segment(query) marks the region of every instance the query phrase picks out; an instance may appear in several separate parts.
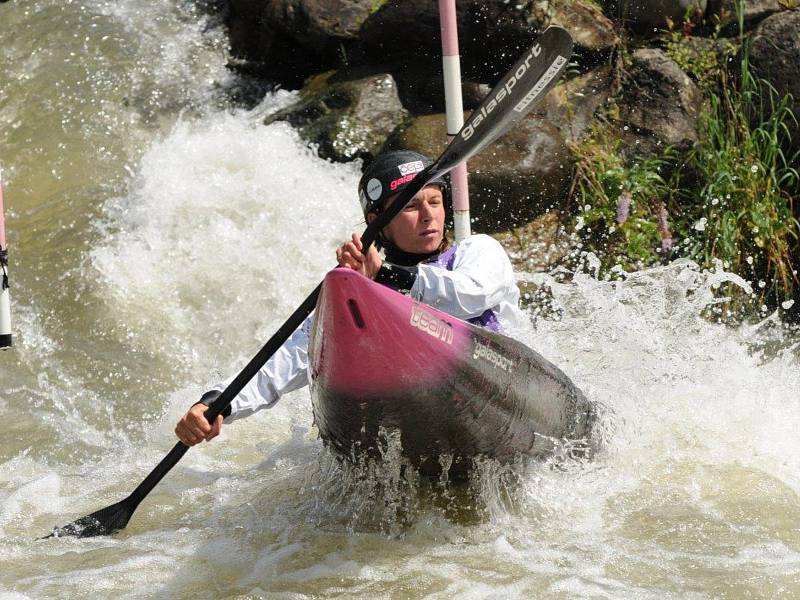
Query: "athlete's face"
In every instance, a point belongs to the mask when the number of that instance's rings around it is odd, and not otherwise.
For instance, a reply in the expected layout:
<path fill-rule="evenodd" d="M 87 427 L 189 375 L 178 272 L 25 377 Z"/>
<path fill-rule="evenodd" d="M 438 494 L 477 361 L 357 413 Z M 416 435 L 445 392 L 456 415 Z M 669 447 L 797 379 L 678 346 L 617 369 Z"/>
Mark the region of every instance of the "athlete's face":
<path fill-rule="evenodd" d="M 434 252 L 438 249 L 443 239 L 444 233 L 445 211 L 443 193 L 438 185 L 429 185 L 422 189 L 412 200 L 383 230 L 384 236 L 404 252 L 421 254 Z M 387 199 L 387 206 L 391 205 L 397 196 Z M 370 223 L 375 218 L 374 214 L 369 214 Z"/>

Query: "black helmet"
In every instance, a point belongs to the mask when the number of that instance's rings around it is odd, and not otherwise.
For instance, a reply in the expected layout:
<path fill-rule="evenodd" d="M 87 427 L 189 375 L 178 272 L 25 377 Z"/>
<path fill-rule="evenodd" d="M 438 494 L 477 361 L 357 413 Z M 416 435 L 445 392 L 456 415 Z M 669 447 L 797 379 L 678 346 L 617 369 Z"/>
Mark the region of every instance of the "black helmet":
<path fill-rule="evenodd" d="M 369 212 L 379 212 L 387 198 L 397 193 L 415 178 L 417 174 L 434 162 L 426 156 L 412 150 L 396 150 L 381 154 L 370 163 L 360 180 L 358 187 L 359 197 L 365 218 Z M 435 182 L 442 185 L 445 198 L 449 196 L 448 186 L 442 179 Z"/>

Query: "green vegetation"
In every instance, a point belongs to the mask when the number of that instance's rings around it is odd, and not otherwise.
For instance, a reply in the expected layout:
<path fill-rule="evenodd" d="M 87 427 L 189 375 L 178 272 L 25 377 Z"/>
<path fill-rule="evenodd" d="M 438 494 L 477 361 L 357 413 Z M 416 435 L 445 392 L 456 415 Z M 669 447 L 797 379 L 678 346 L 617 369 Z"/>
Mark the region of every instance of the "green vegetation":
<path fill-rule="evenodd" d="M 598 122 L 589 138 L 573 146 L 577 161 L 573 184 L 579 203 L 582 222 L 582 233 L 592 250 L 599 252 L 606 266 L 620 265 L 627 270 L 649 266 L 660 261 L 663 252 L 671 247 L 671 236 L 667 219 L 667 211 L 673 191 L 664 174 L 671 171 L 676 160 L 676 153 L 669 147 L 660 156 L 627 164 L 620 154 L 621 141 L 608 122 Z"/>
<path fill-rule="evenodd" d="M 370 9 L 370 14 L 372 14 L 378 11 L 387 1 L 388 0 L 372 0 L 371 6 Z"/>
<path fill-rule="evenodd" d="M 800 174 L 797 169 L 798 154 L 787 156 L 791 129 L 796 123 L 790 96 L 780 97 L 768 83 L 755 77 L 750 68 L 748 47 L 742 35 L 736 62 L 729 61 L 735 50 L 732 44 L 722 46 L 713 39 L 691 40 L 686 28 L 681 32 L 667 32 L 665 51 L 697 81 L 706 99 L 706 108 L 699 121 L 699 140 L 689 153 L 679 157 L 671 147 L 650 158 L 627 160 L 620 156 L 622 127 L 612 112 L 594 128 L 589 138 L 571 147 L 577 160 L 573 183 L 574 198 L 579 209 L 575 227 L 586 249 L 599 254 L 604 274 L 611 277 L 617 264 L 627 270 L 643 267 L 680 256 L 691 258 L 707 269 L 719 264 L 753 283 L 753 298 L 734 285 L 718 292 L 728 297 L 725 313 L 742 317 L 752 306 L 773 308 L 800 295 L 800 226 L 795 198 L 800 194 Z M 743 30 L 741 9 L 738 22 Z M 737 68 L 729 72 L 728 63 Z"/>
<path fill-rule="evenodd" d="M 702 118 L 701 138 L 689 158 L 689 164 L 702 184 L 695 189 L 683 190 L 687 204 L 695 209 L 697 235 L 687 246 L 688 254 L 707 265 L 715 259 L 721 260 L 726 268 L 755 282 L 760 298 L 774 301 L 791 297 L 798 282 L 792 255 L 797 256 L 800 228 L 793 209 L 793 199 L 800 190 L 798 172 L 793 166 L 796 157 L 787 158 L 782 148 L 788 146 L 789 134 L 788 125 L 793 118 L 789 96 L 778 99 L 775 90 L 765 82 L 754 79 L 749 69 L 747 48 L 742 53 L 740 81 L 731 83 L 725 75 L 717 95 L 709 97 L 709 108 Z"/>
<path fill-rule="evenodd" d="M 728 40 L 719 38 L 719 27 L 716 27 L 712 38 L 693 37 L 684 31 L 667 31 L 665 39 L 665 52 L 680 68 L 694 79 L 702 91 L 706 93 L 713 93 L 725 71 L 726 65 L 730 58 L 735 55 L 738 49 L 737 45 Z"/>

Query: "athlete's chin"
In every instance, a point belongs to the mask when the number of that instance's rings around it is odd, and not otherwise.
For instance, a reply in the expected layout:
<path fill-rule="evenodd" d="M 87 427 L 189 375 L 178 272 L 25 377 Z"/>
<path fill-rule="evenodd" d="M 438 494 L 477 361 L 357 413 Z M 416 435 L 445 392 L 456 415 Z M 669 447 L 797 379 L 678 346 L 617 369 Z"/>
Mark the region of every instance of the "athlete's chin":
<path fill-rule="evenodd" d="M 415 245 L 417 246 L 416 253 L 424 254 L 433 252 L 437 250 L 441 244 L 442 239 L 441 235 L 427 235 L 420 238 Z"/>
<path fill-rule="evenodd" d="M 436 251 L 440 246 L 443 238 L 440 233 L 439 235 L 429 235 L 417 237 L 416 239 L 410 240 L 405 240 L 402 242 L 396 242 L 397 246 L 403 251 L 416 254 L 429 254 Z"/>

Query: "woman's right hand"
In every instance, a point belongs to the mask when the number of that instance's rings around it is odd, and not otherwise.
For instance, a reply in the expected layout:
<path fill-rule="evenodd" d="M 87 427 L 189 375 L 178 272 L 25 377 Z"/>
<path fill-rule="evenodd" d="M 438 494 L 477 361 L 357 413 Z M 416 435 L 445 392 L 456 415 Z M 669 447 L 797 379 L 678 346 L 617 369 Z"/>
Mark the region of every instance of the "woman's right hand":
<path fill-rule="evenodd" d="M 175 432 L 180 441 L 188 446 L 192 446 L 204 440 L 209 441 L 220 434 L 223 419 L 222 414 L 218 416 L 212 427 L 203 414 L 210 408 L 202 403 L 198 403 L 191 407 L 176 425 Z"/>
<path fill-rule="evenodd" d="M 352 269 L 372 279 L 374 279 L 382 265 L 382 261 L 375 246 L 371 245 L 366 256 L 362 252 L 363 247 L 358 235 L 353 232 L 351 240 L 344 243 L 341 247 L 336 249 L 336 256 L 339 266 Z"/>

